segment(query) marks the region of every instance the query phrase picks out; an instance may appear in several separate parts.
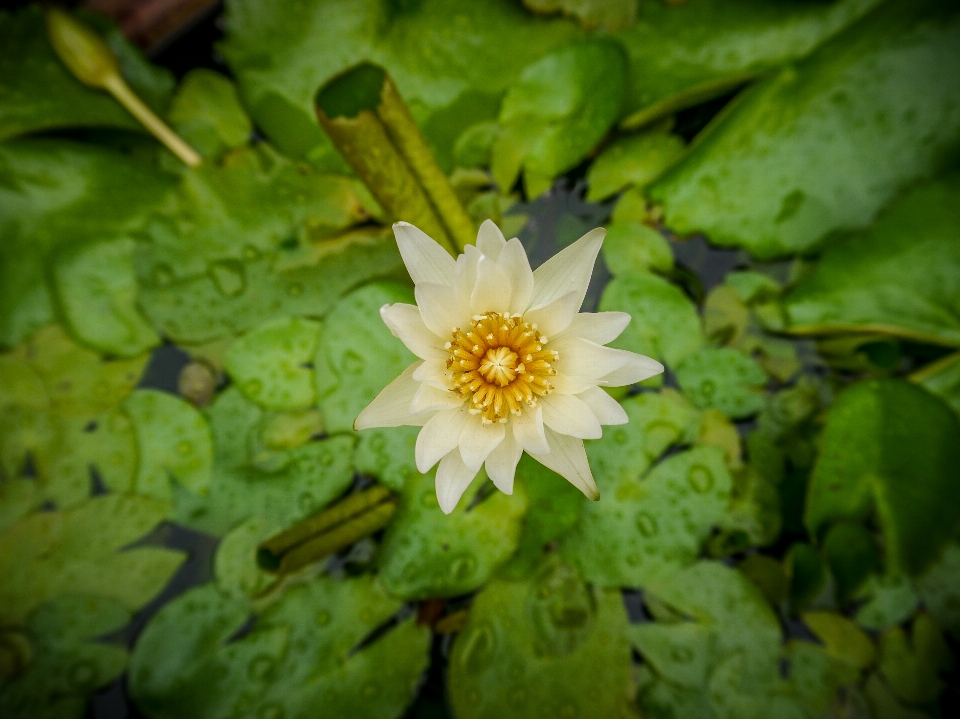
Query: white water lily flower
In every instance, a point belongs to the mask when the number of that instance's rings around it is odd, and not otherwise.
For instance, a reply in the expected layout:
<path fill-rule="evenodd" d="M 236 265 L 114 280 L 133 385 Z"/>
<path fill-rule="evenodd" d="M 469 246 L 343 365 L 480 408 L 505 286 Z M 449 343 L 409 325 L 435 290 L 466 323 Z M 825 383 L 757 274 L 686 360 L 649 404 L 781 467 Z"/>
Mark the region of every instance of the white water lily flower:
<path fill-rule="evenodd" d="M 603 346 L 619 336 L 631 319 L 623 312 L 579 313 L 606 230 L 596 228 L 532 272 L 523 245 L 515 238 L 508 242 L 490 219 L 480 227 L 476 246 L 468 246 L 456 260 L 431 238 L 409 223 L 395 223 L 394 230 L 402 258 L 414 282 L 417 306 L 401 303 L 381 307 L 381 316 L 393 334 L 420 358 L 391 383 L 357 416 L 355 430 L 406 425 L 421 426 L 414 453 L 418 470 L 426 474 L 437 462 L 436 489 L 441 510 L 450 514 L 482 465 L 496 486 L 509 495 L 513 490 L 515 469 L 523 451 L 569 481 L 591 499 L 599 499 L 582 440 L 601 438 L 601 426 L 627 423 L 626 411 L 601 388 L 629 385 L 663 372 L 663 365 L 649 357 Z"/>

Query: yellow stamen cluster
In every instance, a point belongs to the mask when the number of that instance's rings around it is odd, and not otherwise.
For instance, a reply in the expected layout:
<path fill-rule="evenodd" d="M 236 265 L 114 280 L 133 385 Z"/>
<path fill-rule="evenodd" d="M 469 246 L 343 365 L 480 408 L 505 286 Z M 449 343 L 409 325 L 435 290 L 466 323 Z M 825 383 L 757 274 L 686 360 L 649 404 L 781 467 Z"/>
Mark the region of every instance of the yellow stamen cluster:
<path fill-rule="evenodd" d="M 536 325 L 524 322 L 521 315 L 510 316 L 494 312 L 473 316 L 468 329 L 456 328 L 453 332 L 453 339 L 444 346 L 451 353 L 446 365 L 452 373 L 456 394 L 471 403 L 469 411 L 474 414 L 481 414 L 484 423 L 507 422 L 508 413 L 520 415 L 524 404 L 535 408 L 538 397 L 549 394 L 553 388 L 548 378 L 557 374 L 551 365 L 558 360 L 558 353 L 543 348 L 548 340 L 539 333 Z"/>

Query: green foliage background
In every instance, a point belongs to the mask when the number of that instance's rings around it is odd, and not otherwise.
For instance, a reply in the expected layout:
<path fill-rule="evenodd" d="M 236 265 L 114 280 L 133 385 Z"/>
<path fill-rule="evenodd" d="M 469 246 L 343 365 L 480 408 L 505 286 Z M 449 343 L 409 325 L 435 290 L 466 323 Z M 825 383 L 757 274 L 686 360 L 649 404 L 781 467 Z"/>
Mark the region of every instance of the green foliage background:
<path fill-rule="evenodd" d="M 955 664 L 960 622 L 960 6 L 945 0 L 305 0 L 295 3 L 227 0 L 222 51 L 231 75 L 197 68 L 177 82 L 97 18 L 132 88 L 205 157 L 198 168 L 184 168 L 107 96 L 84 87 L 65 71 L 46 40 L 39 7 L 0 13 L 0 713 L 12 719 L 85 717 L 90 697 L 122 677 L 135 709 L 150 719 L 373 717 L 915 718 L 947 716 L 960 705 Z M 415 428 L 353 432 L 355 415 L 414 359 L 379 320 L 379 306 L 413 297 L 385 216 L 315 122 L 312 95 L 326 79 L 364 59 L 386 67 L 474 222 L 492 218 L 541 260 L 604 216 L 609 232 L 592 292 L 600 310 L 629 311 L 633 321 L 615 345 L 663 360 L 668 373 L 616 395 L 631 419 L 587 446 L 602 498 L 593 504 L 554 473 L 525 457 L 511 497 L 478 477 L 453 515 L 440 513 L 430 476 L 414 470 Z M 373 482 L 393 490 L 399 506 L 387 528 L 294 575 L 276 578 L 256 563 L 259 543 Z M 175 536 L 215 549 L 211 566 L 190 574 Z M 150 379 L 171 356 L 185 359 L 176 393 Z M 526 222 L 554 212 L 552 233 Z"/>

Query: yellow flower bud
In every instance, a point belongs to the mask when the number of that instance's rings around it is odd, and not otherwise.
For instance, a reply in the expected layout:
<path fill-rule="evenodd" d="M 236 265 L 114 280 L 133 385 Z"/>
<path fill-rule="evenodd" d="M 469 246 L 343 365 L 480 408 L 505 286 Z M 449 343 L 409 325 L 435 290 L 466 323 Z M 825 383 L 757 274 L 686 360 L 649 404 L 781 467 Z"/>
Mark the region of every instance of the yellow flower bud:
<path fill-rule="evenodd" d="M 78 20 L 72 15 L 57 7 L 46 7 L 45 18 L 48 36 L 55 51 L 73 75 L 86 85 L 97 88 L 105 88 L 110 79 L 119 76 L 119 63 L 113 52 L 103 39 L 89 27 Z"/>

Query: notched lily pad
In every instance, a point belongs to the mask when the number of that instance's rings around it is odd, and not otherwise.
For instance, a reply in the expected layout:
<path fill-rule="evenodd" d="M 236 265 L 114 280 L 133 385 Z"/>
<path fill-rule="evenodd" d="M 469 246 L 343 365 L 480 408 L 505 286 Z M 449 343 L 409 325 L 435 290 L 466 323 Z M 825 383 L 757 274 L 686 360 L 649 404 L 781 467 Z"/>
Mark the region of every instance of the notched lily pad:
<path fill-rule="evenodd" d="M 762 388 L 767 381 L 767 376 L 753 359 L 731 348 L 707 348 L 683 358 L 675 367 L 677 380 L 684 392 L 695 405 L 703 409 L 714 407 L 733 419 L 742 419 L 758 412 L 766 404 Z"/>
<path fill-rule="evenodd" d="M 252 129 L 250 121 L 240 104 L 235 84 L 221 74 L 205 68 L 199 68 L 190 71 L 185 75 L 171 104 L 169 118 L 172 126 L 185 141 L 206 157 L 216 158 L 225 150 L 244 145 L 249 141 Z"/>
<path fill-rule="evenodd" d="M 666 239 L 652 227 L 635 221 L 619 221 L 608 224 L 608 231 L 602 250 L 606 265 L 614 275 L 635 274 L 651 271 L 666 273 L 673 269 L 674 263 L 673 253 Z"/>

